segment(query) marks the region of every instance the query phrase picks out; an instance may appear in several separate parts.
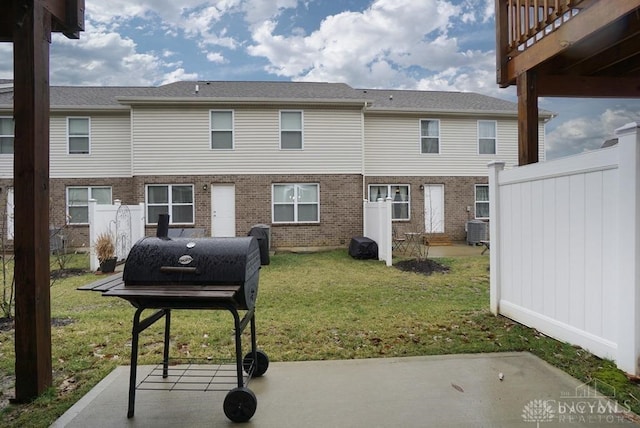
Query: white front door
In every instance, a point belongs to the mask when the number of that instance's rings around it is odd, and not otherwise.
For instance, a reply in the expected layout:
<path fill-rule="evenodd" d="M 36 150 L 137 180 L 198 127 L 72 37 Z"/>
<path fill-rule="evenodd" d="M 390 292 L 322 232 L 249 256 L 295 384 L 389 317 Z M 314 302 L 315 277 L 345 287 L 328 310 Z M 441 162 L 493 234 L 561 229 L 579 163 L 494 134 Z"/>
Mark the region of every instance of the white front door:
<path fill-rule="evenodd" d="M 235 186 L 232 184 L 226 184 L 222 185 L 211 185 L 212 195 L 211 201 L 212 221 L 211 234 L 215 237 L 235 237 Z"/>
<path fill-rule="evenodd" d="M 444 233 L 444 185 L 437 184 L 435 185 L 424 185 L 425 217 L 425 231 L 428 233 Z"/>

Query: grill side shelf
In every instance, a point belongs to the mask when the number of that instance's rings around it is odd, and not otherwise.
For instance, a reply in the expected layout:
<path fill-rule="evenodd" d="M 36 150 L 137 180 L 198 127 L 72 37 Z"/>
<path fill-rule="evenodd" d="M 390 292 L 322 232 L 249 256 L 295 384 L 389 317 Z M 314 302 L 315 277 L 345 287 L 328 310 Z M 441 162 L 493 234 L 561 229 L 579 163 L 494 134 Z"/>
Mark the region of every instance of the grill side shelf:
<path fill-rule="evenodd" d="M 154 286 L 150 285 L 138 286 L 127 286 L 122 283 L 111 288 L 103 293 L 104 296 L 112 296 L 127 299 L 143 299 L 162 300 L 203 302 L 201 303 L 220 301 L 232 301 L 242 286 L 234 285 L 225 286 L 175 285 L 164 285 Z"/>
<path fill-rule="evenodd" d="M 101 279 L 77 288 L 77 290 L 84 291 L 92 291 L 105 292 L 116 286 L 123 284 L 123 279 L 122 274 L 121 272 L 111 275 Z"/>

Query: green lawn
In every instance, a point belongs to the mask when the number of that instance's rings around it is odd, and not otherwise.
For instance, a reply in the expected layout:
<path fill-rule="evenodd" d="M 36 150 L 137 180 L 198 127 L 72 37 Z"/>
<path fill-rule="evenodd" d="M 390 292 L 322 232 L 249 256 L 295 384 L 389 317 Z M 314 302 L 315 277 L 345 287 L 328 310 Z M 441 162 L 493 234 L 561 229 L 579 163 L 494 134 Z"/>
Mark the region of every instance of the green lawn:
<path fill-rule="evenodd" d="M 449 273 L 426 276 L 387 267 L 382 262 L 354 260 L 344 250 L 312 254 L 279 254 L 272 257 L 270 265 L 262 268 L 256 315 L 258 343 L 272 361 L 367 358 L 504 351 L 529 351 L 585 382 L 597 378 L 615 387 L 618 400 L 629 402 L 636 413 L 640 410 L 640 388 L 630 382 L 611 362 L 602 360 L 582 350 L 554 340 L 502 317 L 493 316 L 489 311 L 488 257 L 484 256 L 437 260 L 451 268 Z M 77 291 L 76 287 L 98 279 L 92 273 L 56 281 L 52 288 L 52 315 L 60 326 L 52 327 L 54 385 L 49 392 L 31 404 L 3 406 L 1 425 L 11 427 L 46 427 L 79 399 L 117 365 L 128 364 L 131 349 L 130 324 L 134 310 L 125 300 L 103 297 L 99 293 Z M 216 358 L 233 356 L 232 319 L 227 311 L 173 311 L 171 350 L 172 356 Z M 12 397 L 11 381 L 14 368 L 13 331 L 1 331 L 0 336 L 0 387 L 4 388 L 2 398 Z M 141 334 L 140 364 L 157 363 L 161 358 L 163 334 L 161 322 Z"/>

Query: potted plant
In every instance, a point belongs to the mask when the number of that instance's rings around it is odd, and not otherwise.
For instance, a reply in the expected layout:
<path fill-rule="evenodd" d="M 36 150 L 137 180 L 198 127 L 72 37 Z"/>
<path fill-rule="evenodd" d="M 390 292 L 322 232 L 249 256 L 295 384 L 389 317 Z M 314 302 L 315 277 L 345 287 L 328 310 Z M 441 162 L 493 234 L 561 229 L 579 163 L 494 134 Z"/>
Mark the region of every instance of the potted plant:
<path fill-rule="evenodd" d="M 95 246 L 96 255 L 100 264 L 99 270 L 104 273 L 114 272 L 117 260 L 115 256 L 115 245 L 111 235 L 107 232 L 103 232 L 96 237 Z"/>

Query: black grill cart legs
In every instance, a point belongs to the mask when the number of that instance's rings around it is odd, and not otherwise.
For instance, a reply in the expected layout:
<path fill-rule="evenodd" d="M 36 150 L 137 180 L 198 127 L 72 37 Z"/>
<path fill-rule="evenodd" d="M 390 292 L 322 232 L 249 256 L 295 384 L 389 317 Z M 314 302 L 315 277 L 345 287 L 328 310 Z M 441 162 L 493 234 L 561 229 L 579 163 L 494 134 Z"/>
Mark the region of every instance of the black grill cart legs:
<path fill-rule="evenodd" d="M 228 392 L 223 403 L 223 409 L 226 416 L 233 422 L 247 422 L 255 413 L 257 406 L 257 400 L 255 395 L 247 386 L 250 378 L 262 376 L 267 370 L 269 365 L 269 359 L 263 351 L 257 349 L 255 319 L 254 309 L 249 309 L 242 320 L 235 306 L 222 304 L 216 306 L 215 309 L 225 309 L 233 314 L 235 335 L 236 355 L 237 386 Z M 130 371 L 129 394 L 127 417 L 132 419 L 135 409 L 135 399 L 137 375 L 137 366 L 139 342 L 139 334 L 164 316 L 165 320 L 163 363 L 163 379 L 168 376 L 171 310 L 167 308 L 158 310 L 148 317 L 141 320 L 141 314 L 146 309 L 154 309 L 139 302 L 133 318 L 131 362 Z M 250 324 L 251 340 L 251 351 L 242 358 L 242 331 Z M 246 382 L 243 372 L 247 373 Z"/>
<path fill-rule="evenodd" d="M 168 367 L 169 333 L 170 327 L 170 309 L 163 309 L 159 310 L 144 320 L 140 321 L 140 316 L 145 308 L 141 307 L 136 310 L 133 318 L 131 362 L 130 371 L 129 393 L 127 417 L 133 418 L 135 410 L 135 393 L 136 387 L 137 365 L 139 337 L 140 333 L 164 316 L 165 316 L 165 335 L 163 369 L 163 377 L 167 377 Z"/>

